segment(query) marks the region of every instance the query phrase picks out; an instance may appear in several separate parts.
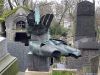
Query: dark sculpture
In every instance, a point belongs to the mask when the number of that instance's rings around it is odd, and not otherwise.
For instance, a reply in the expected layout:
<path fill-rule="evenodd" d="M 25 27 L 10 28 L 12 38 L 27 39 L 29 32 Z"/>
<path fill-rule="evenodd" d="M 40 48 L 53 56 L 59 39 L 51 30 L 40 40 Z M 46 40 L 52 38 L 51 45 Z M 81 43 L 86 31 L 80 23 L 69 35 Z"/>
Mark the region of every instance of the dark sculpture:
<path fill-rule="evenodd" d="M 38 25 L 35 21 L 35 13 L 36 12 L 32 11 L 31 12 L 27 17 L 28 25 L 29 23 L 28 29 L 28 33 L 36 35 L 41 35 L 48 32 L 48 29 L 50 25 L 53 18 L 53 14 L 47 14 L 41 17 L 39 24 Z"/>
<path fill-rule="evenodd" d="M 53 58 L 53 57 L 55 58 L 59 58 L 61 56 L 71 56 L 76 57 L 76 58 L 81 56 L 81 54 L 80 50 L 73 48 L 72 49 L 69 45 L 68 47 L 67 44 L 63 41 L 62 40 L 50 39 L 49 28 L 54 16 L 53 14 L 49 14 L 43 15 L 40 19 L 40 13 L 38 12 L 39 10 L 36 12 L 37 11 L 32 11 L 28 14 L 27 19 L 28 23 L 27 30 L 29 35 L 30 33 L 31 37 L 31 38 L 29 42 L 30 52 L 28 53 L 36 56 L 37 56 L 39 60 L 39 62 L 41 58 L 44 57 L 47 59 L 48 57 Z M 39 70 L 40 67 L 38 66 L 38 69 L 36 68 L 37 66 L 33 65 L 35 66 L 35 69 L 29 69 L 31 70 Z M 42 63 L 38 64 L 40 65 Z M 45 65 L 47 64 L 42 64 Z M 36 62 L 35 64 L 37 64 Z M 35 58 L 34 59 L 35 61 Z"/>

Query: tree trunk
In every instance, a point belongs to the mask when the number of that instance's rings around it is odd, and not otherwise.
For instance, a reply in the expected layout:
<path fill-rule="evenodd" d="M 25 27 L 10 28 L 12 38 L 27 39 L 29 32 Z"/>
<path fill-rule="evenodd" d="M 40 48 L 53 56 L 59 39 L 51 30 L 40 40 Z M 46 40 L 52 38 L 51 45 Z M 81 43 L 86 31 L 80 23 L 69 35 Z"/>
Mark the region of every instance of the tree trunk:
<path fill-rule="evenodd" d="M 3 12 L 3 8 L 4 0 L 0 0 L 0 16 L 1 16 Z"/>
<path fill-rule="evenodd" d="M 9 5 L 11 9 L 12 11 L 13 9 L 13 8 L 12 4 L 10 0 L 8 0 Z"/>

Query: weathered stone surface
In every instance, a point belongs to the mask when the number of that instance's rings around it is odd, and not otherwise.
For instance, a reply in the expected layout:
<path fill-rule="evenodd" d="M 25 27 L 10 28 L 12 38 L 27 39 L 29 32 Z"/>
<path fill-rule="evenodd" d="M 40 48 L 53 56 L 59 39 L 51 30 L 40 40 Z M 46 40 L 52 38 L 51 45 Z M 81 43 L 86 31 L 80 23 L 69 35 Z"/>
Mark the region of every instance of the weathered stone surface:
<path fill-rule="evenodd" d="M 17 42 L 8 42 L 7 46 L 8 48 L 8 52 L 12 55 L 18 58 L 19 67 L 20 71 L 24 72 L 28 66 L 27 65 L 27 59 L 28 61 L 27 55 L 29 51 L 29 47 L 24 45 L 23 43 Z"/>
<path fill-rule="evenodd" d="M 76 38 L 79 40 L 75 41 L 75 45 L 77 48 L 84 49 L 88 49 L 95 50 L 99 49 L 99 43 L 98 45 L 97 41 L 95 37 L 89 37 L 91 38 L 88 37 L 80 36 Z"/>
<path fill-rule="evenodd" d="M 17 75 L 15 74 L 19 71 L 17 65 L 18 67 L 17 62 L 17 58 L 12 56 L 9 54 L 6 56 L 5 57 L 5 58 L 0 61 L 0 75 L 14 75 L 12 74 Z"/>
<path fill-rule="evenodd" d="M 81 36 L 92 37 L 96 37 L 95 25 L 95 21 L 94 16 L 78 16 L 77 19 L 76 32 L 75 37 L 76 35 L 76 38 L 78 37 L 77 36 Z M 75 39 L 77 40 L 78 40 L 78 39 Z"/>
<path fill-rule="evenodd" d="M 0 58 L 1 58 L 7 54 L 7 43 L 5 38 L 4 37 L 0 37 Z"/>
<path fill-rule="evenodd" d="M 88 1 L 83 1 L 79 3 L 77 9 L 77 24 L 75 30 L 75 46 L 76 48 L 85 49 L 98 49 L 98 47 L 99 47 L 96 39 L 97 33 L 95 29 L 95 8 L 94 4 Z"/>
<path fill-rule="evenodd" d="M 84 66 L 88 66 L 91 65 L 91 59 L 99 55 L 100 54 L 100 50 L 84 50 L 80 51 L 82 52 L 82 57 L 81 57 L 77 59 L 70 57 L 67 58 L 66 63 L 67 68 L 74 69 L 78 69 L 79 70 L 83 68 Z"/>
<path fill-rule="evenodd" d="M 94 9 L 95 9 L 94 4 L 88 1 L 83 1 L 79 3 L 78 6 L 77 15 L 80 16 L 82 15 L 87 16 L 93 16 L 95 12 Z"/>
<path fill-rule="evenodd" d="M 30 69 L 28 70 L 35 70 L 48 71 L 49 67 L 48 60 L 48 58 L 36 56 L 34 55 L 30 56 L 28 55 L 29 49 L 29 47 L 28 46 L 24 46 L 24 43 L 16 42 L 8 42 L 8 52 L 12 55 L 18 58 L 18 60 L 20 71 L 24 71 L 23 72 L 28 68 Z"/>
<path fill-rule="evenodd" d="M 48 61 L 49 63 L 48 57 L 44 57 L 31 54 L 29 54 L 28 57 L 28 70 L 31 71 L 49 71 L 49 67 L 50 69 L 49 64 Z"/>

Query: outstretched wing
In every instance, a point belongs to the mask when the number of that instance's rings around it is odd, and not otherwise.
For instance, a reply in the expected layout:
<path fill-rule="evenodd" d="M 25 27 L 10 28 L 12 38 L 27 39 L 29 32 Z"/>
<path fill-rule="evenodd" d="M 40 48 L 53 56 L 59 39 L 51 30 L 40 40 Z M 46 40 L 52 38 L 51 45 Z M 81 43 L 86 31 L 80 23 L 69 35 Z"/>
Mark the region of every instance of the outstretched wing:
<path fill-rule="evenodd" d="M 40 23 L 46 27 L 48 29 L 53 19 L 54 15 L 52 14 L 46 14 L 47 15 L 43 15 L 41 18 Z"/>
<path fill-rule="evenodd" d="M 32 11 L 28 14 L 27 18 L 27 21 L 29 26 L 34 26 L 35 22 L 35 15 L 34 17 L 35 12 L 33 11 Z"/>

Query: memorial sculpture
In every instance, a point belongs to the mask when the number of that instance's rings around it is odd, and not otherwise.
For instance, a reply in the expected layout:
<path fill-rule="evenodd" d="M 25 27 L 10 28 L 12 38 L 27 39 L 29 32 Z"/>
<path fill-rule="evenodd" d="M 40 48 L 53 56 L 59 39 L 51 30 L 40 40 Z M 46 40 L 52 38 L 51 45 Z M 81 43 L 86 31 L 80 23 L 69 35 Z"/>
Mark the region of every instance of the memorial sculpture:
<path fill-rule="evenodd" d="M 80 50 L 73 48 L 67 45 L 64 41 L 55 39 L 51 39 L 50 36 L 49 32 L 49 28 L 54 16 L 53 14 L 48 14 L 44 15 L 41 17 L 40 18 L 39 6 L 36 6 L 35 11 L 31 10 L 32 11 L 28 14 L 27 19 L 28 24 L 27 29 L 27 34 L 31 37 L 29 43 L 30 52 L 28 53 L 29 55 L 29 68 L 27 69 L 34 71 L 47 71 L 49 70 L 50 62 L 49 60 L 48 62 L 48 58 L 59 58 L 61 56 L 72 56 L 76 57 L 76 58 L 81 56 L 81 54 Z"/>

